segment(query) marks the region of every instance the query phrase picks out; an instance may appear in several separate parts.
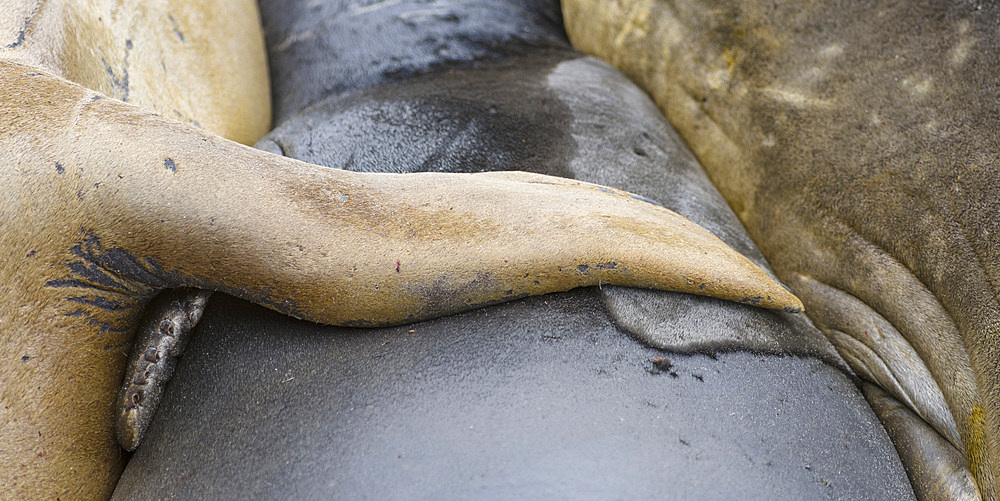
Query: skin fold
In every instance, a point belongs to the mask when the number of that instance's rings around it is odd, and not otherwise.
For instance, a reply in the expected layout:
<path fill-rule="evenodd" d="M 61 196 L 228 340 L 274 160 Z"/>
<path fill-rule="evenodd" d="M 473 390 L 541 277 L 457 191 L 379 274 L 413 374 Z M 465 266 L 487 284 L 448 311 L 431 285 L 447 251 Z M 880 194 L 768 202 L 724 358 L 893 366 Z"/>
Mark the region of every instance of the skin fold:
<path fill-rule="evenodd" d="M 114 57 L 99 57 L 105 83 L 73 83 L 68 69 L 89 67 L 45 59 L 58 52 L 40 47 L 0 59 L 0 159 L 0 333 L 3 356 L 0 368 L 0 419 L 4 430 L 0 447 L 0 494 L 21 497 L 93 498 L 106 496 L 122 468 L 122 454 L 114 438 L 112 410 L 139 318 L 147 302 L 162 289 L 189 287 L 224 291 L 298 318 L 337 325 L 372 326 L 417 321 L 514 298 L 601 283 L 684 291 L 796 312 L 802 304 L 762 270 L 693 222 L 625 192 L 587 183 L 522 172 L 471 174 L 363 174 L 320 167 L 252 149 L 193 126 L 208 124 L 178 108 L 185 124 L 131 103 L 141 101 L 131 85 L 143 81 L 138 66 L 130 66 L 128 84 L 112 65 Z M 120 34 L 115 16 L 82 17 L 100 7 L 68 2 L 10 6 L 26 24 L 5 20 L 4 29 L 13 27 L 11 52 L 27 46 L 48 16 L 63 24 L 47 47 L 60 46 L 66 33 L 103 33 L 98 26 Z M 144 6 L 114 4 L 113 14 L 137 11 L 136 26 L 144 19 L 183 19 L 159 4 Z M 85 40 L 93 51 L 74 46 L 77 54 L 100 54 L 122 36 Z M 244 78 L 220 65 L 204 65 L 206 78 Z M 138 35 L 124 42 L 132 65 L 145 47 Z M 182 42 L 192 40 L 187 24 L 158 33 Z M 123 83 L 118 100 L 96 90 L 109 81 Z M 203 50 L 186 63 L 215 63 L 218 54 Z M 233 137 L 254 137 L 256 127 L 225 133 Z"/>
<path fill-rule="evenodd" d="M 811 319 L 833 342 L 859 375 L 877 384 L 927 422 L 961 454 L 984 499 L 995 499 L 1000 465 L 1000 304 L 997 300 L 999 251 L 996 186 L 1000 186 L 995 152 L 1000 144 L 997 17 L 997 5 L 956 5 L 939 2 L 810 2 L 802 3 L 626 0 L 621 2 L 563 1 L 567 30 L 574 45 L 613 64 L 650 93 L 693 150 L 777 273 L 805 302 Z M 943 463 L 910 471 L 953 471 Z M 916 457 L 946 460 L 951 456 L 920 451 Z M 953 487 L 935 492 L 962 492 L 960 474 Z M 915 488 L 928 483 L 914 478 Z"/>

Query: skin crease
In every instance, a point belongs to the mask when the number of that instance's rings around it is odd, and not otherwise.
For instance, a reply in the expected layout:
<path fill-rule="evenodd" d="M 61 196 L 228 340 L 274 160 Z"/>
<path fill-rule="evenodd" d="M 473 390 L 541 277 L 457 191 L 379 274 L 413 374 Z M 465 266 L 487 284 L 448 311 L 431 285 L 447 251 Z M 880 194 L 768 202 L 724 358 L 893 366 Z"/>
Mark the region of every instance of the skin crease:
<path fill-rule="evenodd" d="M 187 286 L 226 291 L 296 317 L 338 325 L 380 325 L 417 321 L 521 296 L 601 283 L 678 290 L 791 310 L 802 307 L 798 300 L 746 259 L 688 220 L 620 191 L 586 183 L 526 173 L 378 175 L 354 173 L 319 167 L 255 150 L 105 95 L 63 78 L 68 70 L 25 55 L 0 60 L 0 157 L 6 160 L 0 175 L 0 347 L 0 419 L 4 431 L 0 445 L 0 495 L 22 498 L 106 498 L 122 467 L 122 454 L 114 439 L 112 411 L 133 334 L 145 304 L 161 289 Z M 61 33 L 84 32 L 82 22 L 68 2 L 7 10 L 43 17 L 53 8 L 66 24 Z M 140 93 L 120 89 L 131 103 Z M 104 39 L 92 41 L 98 54 L 106 45 Z M 129 85 L 140 78 L 131 66 Z M 141 43 L 132 41 L 132 50 L 141 53 Z"/>
<path fill-rule="evenodd" d="M 1000 469 L 1000 335 L 997 296 L 997 132 L 997 7 L 991 4 L 963 5 L 928 2 L 885 3 L 835 2 L 780 5 L 768 2 L 680 1 L 676 2 L 563 0 L 567 30 L 574 45 L 611 63 L 648 91 L 693 150 L 777 273 L 806 302 L 811 319 L 834 343 L 859 375 L 877 383 L 929 423 L 962 455 L 984 499 L 995 499 Z M 941 471 L 950 469 L 922 462 L 940 456 L 917 450 L 911 471 Z M 922 441 L 905 438 L 901 455 Z M 934 492 L 962 492 L 959 483 Z M 895 437 L 919 436 L 918 432 L 892 431 Z M 906 419 L 888 419 L 895 426 L 909 426 Z M 927 482 L 912 479 L 915 489 Z"/>

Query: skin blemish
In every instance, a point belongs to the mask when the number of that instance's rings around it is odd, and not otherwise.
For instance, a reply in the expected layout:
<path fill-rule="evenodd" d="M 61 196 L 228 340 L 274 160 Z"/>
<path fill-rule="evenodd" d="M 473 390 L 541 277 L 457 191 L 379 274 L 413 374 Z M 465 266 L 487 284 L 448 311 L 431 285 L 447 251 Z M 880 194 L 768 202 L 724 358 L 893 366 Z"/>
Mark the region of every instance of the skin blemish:
<path fill-rule="evenodd" d="M 30 360 L 30 356 L 26 355 L 25 355 L 21 357 L 22 362 L 28 362 L 26 361 Z"/>
<path fill-rule="evenodd" d="M 63 166 L 57 162 L 56 164 L 55 162 L 55 169 L 58 174 L 64 174 L 65 170 Z"/>
<path fill-rule="evenodd" d="M 165 158 L 164 163 L 165 168 L 173 172 L 177 172 L 177 166 L 173 159 L 168 157 L 169 158 Z"/>
<path fill-rule="evenodd" d="M 652 363 L 659 369 L 665 371 L 669 370 L 672 366 L 672 362 L 666 357 L 659 356 L 653 358 Z"/>
<path fill-rule="evenodd" d="M 181 43 L 185 43 L 185 38 L 183 33 L 180 29 L 179 23 L 176 20 L 172 15 L 168 15 L 168 19 L 173 26 L 172 27 L 173 32 Z"/>
<path fill-rule="evenodd" d="M 26 257 L 34 257 L 32 256 L 36 255 L 37 251 L 33 250 L 29 252 Z"/>
<path fill-rule="evenodd" d="M 400 272 L 400 268 L 401 264 L 399 260 L 397 260 L 396 263 L 396 272 L 398 273 Z"/>
<path fill-rule="evenodd" d="M 580 273 L 585 273 L 589 270 L 589 266 L 587 265 L 578 265 L 578 267 L 577 268 Z"/>

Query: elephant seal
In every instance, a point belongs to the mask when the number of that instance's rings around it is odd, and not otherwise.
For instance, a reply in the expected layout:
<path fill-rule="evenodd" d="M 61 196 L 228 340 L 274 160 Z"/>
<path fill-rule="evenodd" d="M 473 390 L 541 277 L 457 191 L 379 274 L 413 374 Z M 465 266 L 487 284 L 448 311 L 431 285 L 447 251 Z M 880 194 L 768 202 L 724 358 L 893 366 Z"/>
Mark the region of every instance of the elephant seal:
<path fill-rule="evenodd" d="M 961 452 L 985 499 L 996 499 L 1000 467 L 1000 304 L 997 299 L 1000 221 L 996 217 L 1000 174 L 995 153 L 1000 145 L 997 67 L 1000 42 L 996 29 L 1000 6 L 988 3 L 948 4 L 936 2 L 849 2 L 797 3 L 701 1 L 686 2 L 565 0 L 563 4 L 568 34 L 575 45 L 612 63 L 649 92 L 698 157 L 778 274 L 804 301 L 814 322 L 837 346 L 855 371 L 910 407 Z"/>
<path fill-rule="evenodd" d="M 636 497 L 646 495 L 709 498 L 770 495 L 789 498 L 906 499 L 913 496 L 893 448 L 830 344 L 803 316 L 689 295 L 604 285 L 495 306 L 401 327 L 365 330 L 322 327 L 288 319 L 230 298 L 218 297 L 209 307 L 150 428 L 119 482 L 115 498 L 142 496 L 214 496 L 351 498 L 519 498 L 546 495 L 571 499 Z M 276 103 L 298 101 L 276 113 L 278 125 L 257 147 L 311 162 L 361 171 L 471 171 L 515 168 L 564 175 L 627 189 L 691 218 L 758 263 L 767 265 L 719 194 L 647 96 L 615 70 L 568 47 L 555 1 L 493 1 L 485 2 L 261 2 Z"/>
<path fill-rule="evenodd" d="M 484 304 L 597 283 L 673 288 L 776 308 L 801 308 L 797 299 L 754 264 L 684 218 L 627 193 L 592 184 L 527 173 L 380 175 L 334 170 L 284 158 L 244 146 L 68 80 L 71 68 L 91 68 L 83 73 L 125 85 L 125 69 L 115 69 L 109 46 L 122 42 L 121 63 L 128 63 L 127 100 L 140 103 L 137 85 L 163 75 L 142 54 L 167 44 L 161 37 L 189 40 L 189 33 L 211 34 L 193 26 L 202 18 L 194 6 L 185 17 L 164 6 L 109 4 L 110 15 L 87 16 L 89 3 L 51 2 L 6 8 L 3 36 L 11 40 L 0 62 L 0 157 L 6 162 L 0 174 L 0 327 L 3 343 L 0 474 L 4 496 L 89 498 L 108 494 L 124 461 L 113 436 L 112 406 L 139 316 L 154 293 L 183 286 L 226 291 L 296 317 L 332 324 L 370 326 L 432 318 Z M 184 67 L 226 71 L 226 65 L 213 66 L 222 51 L 194 50 Z M 148 26 L 161 45 L 119 31 Z M 218 81 L 247 76 L 239 70 Z M 64 59 L 56 49 L 72 46 Z M 144 67 L 153 77 L 137 74 Z"/>

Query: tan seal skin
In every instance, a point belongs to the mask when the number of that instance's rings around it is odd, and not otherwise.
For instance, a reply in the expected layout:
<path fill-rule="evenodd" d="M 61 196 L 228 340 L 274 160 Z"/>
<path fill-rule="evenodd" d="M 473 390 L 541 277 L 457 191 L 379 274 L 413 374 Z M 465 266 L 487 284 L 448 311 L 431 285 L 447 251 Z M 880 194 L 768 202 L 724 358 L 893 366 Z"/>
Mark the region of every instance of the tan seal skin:
<path fill-rule="evenodd" d="M 753 264 L 686 219 L 620 191 L 574 181 L 524 173 L 387 175 L 353 173 L 315 166 L 265 153 L 110 97 L 65 79 L 67 68 L 53 68 L 31 55 L 6 54 L 0 64 L 0 304 L 0 498 L 98 499 L 110 494 L 124 460 L 113 434 L 114 401 L 138 319 L 149 298 L 161 289 L 186 286 L 226 291 L 300 318 L 338 325 L 379 325 L 416 321 L 522 296 L 603 283 L 687 291 L 776 308 L 799 309 L 798 300 Z M 61 9 L 64 24 L 84 5 L 52 2 L 17 11 L 27 17 L 23 48 L 48 9 Z M 133 64 L 145 45 L 136 34 L 128 60 Z M 179 23 L 187 41 L 193 28 Z M 56 58 L 59 47 L 38 54 Z M 129 85 L 139 81 L 131 65 Z M 162 4 L 131 4 L 132 10 Z M 208 119 L 186 118 L 205 127 Z"/>
<path fill-rule="evenodd" d="M 265 49 L 257 3 L 251 0 L 0 0 L 0 58 L 40 67 L 93 90 L 245 144 L 252 144 L 270 130 L 271 109 Z"/>
<path fill-rule="evenodd" d="M 996 28 L 1000 5 L 939 2 L 794 2 L 699 0 L 562 0 L 567 30 L 574 45 L 615 65 L 649 92 L 692 148 L 778 274 L 807 305 L 811 319 L 826 333 L 857 372 L 909 407 L 959 451 L 985 499 L 995 499 L 1000 469 L 1000 255 L 998 207 L 1000 132 L 1000 40 Z M 945 464 L 918 469 L 935 475 L 958 470 Z M 947 462 L 954 454 L 921 452 L 916 456 Z M 961 473 L 952 487 L 934 490 L 961 492 Z M 890 419 L 894 426 L 909 426 L 916 421 Z M 938 482 L 912 478 L 915 487 Z"/>

